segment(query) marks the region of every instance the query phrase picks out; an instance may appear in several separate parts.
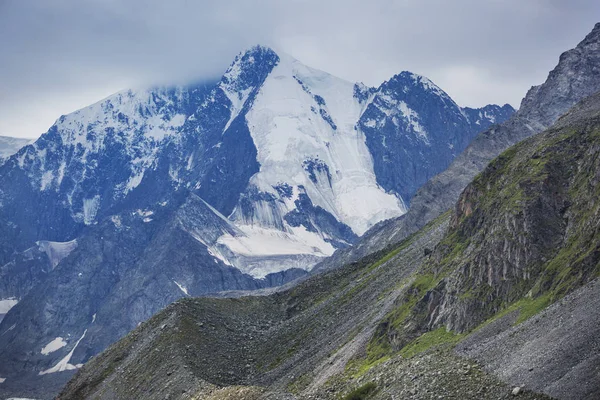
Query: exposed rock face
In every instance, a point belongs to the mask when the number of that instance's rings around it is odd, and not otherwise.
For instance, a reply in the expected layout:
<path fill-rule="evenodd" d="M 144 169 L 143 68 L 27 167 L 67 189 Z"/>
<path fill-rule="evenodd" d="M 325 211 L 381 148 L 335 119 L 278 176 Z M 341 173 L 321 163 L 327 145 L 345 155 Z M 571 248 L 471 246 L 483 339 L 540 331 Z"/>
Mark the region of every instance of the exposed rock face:
<path fill-rule="evenodd" d="M 594 95 L 584 101 L 559 120 L 555 127 L 510 149 L 495 160 L 464 191 L 457 204 L 450 235 L 454 235 L 453 243 L 437 257 L 446 257 L 449 253 L 463 247 L 464 252 L 453 260 L 440 261 L 440 265 L 451 262 L 457 273 L 443 282 L 439 293 L 452 293 L 452 299 L 447 298 L 440 301 L 438 309 L 431 314 L 431 324 L 445 324 L 449 329 L 462 331 L 475 327 L 490 311 L 495 312 L 500 305 L 512 302 L 527 295 L 533 298 L 546 295 L 559 296 L 586 282 L 599 273 L 600 252 L 598 246 L 599 206 L 596 201 L 600 193 L 598 176 L 600 148 L 600 95 Z M 468 293 L 473 294 L 473 298 L 461 300 L 456 297 Z"/>
<path fill-rule="evenodd" d="M 399 193 L 407 203 L 422 185 L 435 175 L 442 165 L 444 170 L 456 156 L 462 152 L 476 135 L 491 123 L 499 123 L 509 118 L 515 112 L 510 105 L 500 106 L 487 106 L 481 109 L 461 108 L 445 93 L 426 78 L 407 72 L 402 72 L 382 84 L 362 115 L 358 125 L 365 134 L 367 144 L 374 159 L 374 168 L 378 183 L 386 190 Z M 432 98 L 431 91 L 438 95 Z"/>
<path fill-rule="evenodd" d="M 373 251 L 381 249 L 393 243 L 397 243 L 452 207 L 467 184 L 494 158 L 511 146 L 550 126 L 576 103 L 600 90 L 600 24 L 596 24 L 592 31 L 577 47 L 562 54 L 556 67 L 550 72 L 546 82 L 530 89 L 522 102 L 520 109 L 506 122 L 492 127 L 478 135 L 473 141 L 451 164 L 445 171 L 434 177 L 418 190 L 410 202 L 410 210 L 399 218 L 383 222 L 375 226 L 352 248 L 339 250 L 330 258 L 324 261 L 317 269 L 322 270 L 357 259 Z"/>

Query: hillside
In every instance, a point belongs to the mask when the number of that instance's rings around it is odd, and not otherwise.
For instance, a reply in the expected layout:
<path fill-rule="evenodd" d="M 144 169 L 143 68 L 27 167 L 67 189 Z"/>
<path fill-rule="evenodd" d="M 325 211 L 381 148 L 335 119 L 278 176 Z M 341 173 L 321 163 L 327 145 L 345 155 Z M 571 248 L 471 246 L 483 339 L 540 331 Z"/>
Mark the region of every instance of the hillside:
<path fill-rule="evenodd" d="M 595 350 L 600 327 L 594 322 L 600 300 L 597 288 L 600 260 L 600 192 L 600 93 L 581 102 L 551 128 L 500 154 L 463 192 L 453 211 L 444 214 L 397 246 L 381 251 L 345 267 L 311 278 L 289 290 L 268 296 L 231 299 L 187 299 L 174 303 L 82 367 L 58 398 L 248 398 L 387 398 L 391 395 L 412 398 L 508 398 L 515 394 L 522 398 L 545 398 L 544 394 L 563 399 L 594 399 L 600 392 L 600 382 L 594 379 L 598 362 Z M 517 349 L 527 349 L 532 356 L 524 358 Z"/>

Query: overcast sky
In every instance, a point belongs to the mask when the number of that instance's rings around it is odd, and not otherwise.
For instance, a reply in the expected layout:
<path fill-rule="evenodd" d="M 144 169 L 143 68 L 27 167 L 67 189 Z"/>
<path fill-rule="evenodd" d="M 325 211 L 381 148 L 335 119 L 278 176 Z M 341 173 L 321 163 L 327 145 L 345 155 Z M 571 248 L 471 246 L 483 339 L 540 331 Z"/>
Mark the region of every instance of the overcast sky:
<path fill-rule="evenodd" d="M 174 83 L 219 76 L 238 52 L 253 44 L 264 44 L 286 52 L 307 64 L 346 79 L 376 86 L 396 73 L 407 70 L 427 76 L 463 106 L 480 106 L 490 103 L 510 103 L 516 108 L 529 87 L 544 81 L 549 70 L 555 66 L 561 52 L 573 47 L 600 21 L 600 1 L 592 0 L 279 0 L 0 0 L 0 134 L 33 138 L 46 131 L 58 117 L 99 100 L 121 89 L 153 84 Z"/>

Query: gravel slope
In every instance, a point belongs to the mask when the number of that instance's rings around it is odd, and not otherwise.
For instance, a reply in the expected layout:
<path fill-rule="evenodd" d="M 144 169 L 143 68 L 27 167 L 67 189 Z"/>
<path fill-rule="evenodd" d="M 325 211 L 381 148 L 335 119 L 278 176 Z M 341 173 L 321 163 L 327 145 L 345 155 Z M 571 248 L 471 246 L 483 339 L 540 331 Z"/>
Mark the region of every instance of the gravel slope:
<path fill-rule="evenodd" d="M 489 338 L 473 335 L 462 342 L 456 349 L 458 354 L 472 358 L 482 364 L 486 370 L 498 376 L 503 380 L 517 386 L 524 386 L 560 399 L 600 399 L 600 280 L 595 280 L 547 308 L 541 313 L 518 325 L 504 329 Z M 514 316 L 508 315 L 496 323 L 502 325 Z"/>

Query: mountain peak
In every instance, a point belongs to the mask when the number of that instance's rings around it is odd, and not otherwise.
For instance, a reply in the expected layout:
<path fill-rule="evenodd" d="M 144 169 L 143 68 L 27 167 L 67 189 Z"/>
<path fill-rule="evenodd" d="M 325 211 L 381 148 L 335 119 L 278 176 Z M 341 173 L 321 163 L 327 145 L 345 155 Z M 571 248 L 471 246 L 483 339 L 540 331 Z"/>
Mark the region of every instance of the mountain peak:
<path fill-rule="evenodd" d="M 577 46 L 576 48 L 587 51 L 596 52 L 598 48 L 598 44 L 600 41 L 600 22 L 595 24 L 593 29 L 586 36 Z"/>
<path fill-rule="evenodd" d="M 260 66 L 266 64 L 272 66 L 276 64 L 279 57 L 277 53 L 270 47 L 257 44 L 242 51 L 237 55 L 227 70 L 225 76 L 235 75 L 236 70 L 253 66 Z"/>
<path fill-rule="evenodd" d="M 390 80 L 383 83 L 382 86 L 393 86 L 404 85 L 404 92 L 406 93 L 410 87 L 419 87 L 425 91 L 434 93 L 442 97 L 450 98 L 442 89 L 435 84 L 429 79 L 424 76 L 408 71 L 403 71 L 398 74 L 394 75 Z"/>
<path fill-rule="evenodd" d="M 600 22 L 594 28 L 576 47 L 561 54 L 557 65 L 549 74 L 545 83 L 531 88 L 521 103 L 519 114 L 529 120 L 531 126 L 535 126 L 535 130 L 543 130 L 551 125 L 570 107 L 574 105 L 580 100 L 600 90 L 600 72 L 597 67 L 600 62 Z"/>
<path fill-rule="evenodd" d="M 278 63 L 280 59 L 276 52 L 272 49 L 268 47 L 260 45 L 255 45 L 237 55 L 232 63 L 226 71 L 222 79 L 222 83 L 230 90 L 243 90 L 255 85 L 258 81 L 263 79 Z"/>
<path fill-rule="evenodd" d="M 267 53 L 271 53 L 276 54 L 276 51 L 272 48 L 268 46 L 259 44 L 256 44 L 252 46 L 241 52 L 241 54 L 254 54 Z"/>
<path fill-rule="evenodd" d="M 595 24 L 593 29 L 592 30 L 587 36 L 587 37 L 596 36 L 600 36 L 600 22 L 599 22 Z"/>

